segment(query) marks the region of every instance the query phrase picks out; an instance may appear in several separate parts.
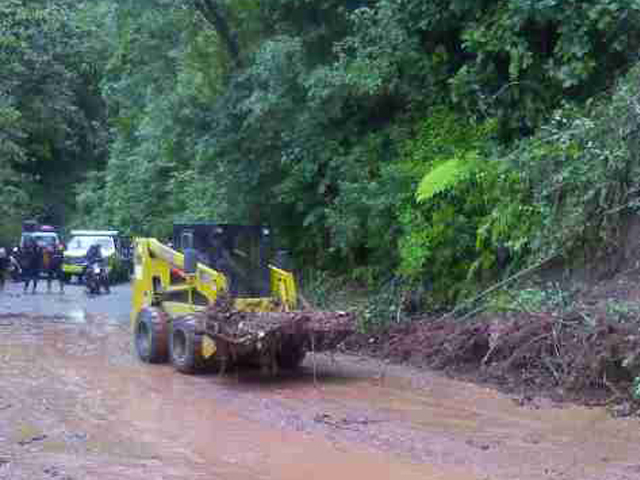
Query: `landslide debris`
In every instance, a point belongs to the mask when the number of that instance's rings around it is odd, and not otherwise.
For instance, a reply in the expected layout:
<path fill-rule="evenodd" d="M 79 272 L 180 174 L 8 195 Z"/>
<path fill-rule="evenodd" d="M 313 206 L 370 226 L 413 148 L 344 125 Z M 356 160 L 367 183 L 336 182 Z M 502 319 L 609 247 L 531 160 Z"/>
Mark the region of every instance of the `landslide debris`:
<path fill-rule="evenodd" d="M 206 310 L 205 330 L 212 336 L 223 339 L 231 343 L 247 343 L 259 340 L 265 341 L 270 338 L 286 335 L 294 335 L 306 337 L 309 349 L 317 351 L 322 351 L 334 349 L 347 337 L 355 332 L 356 319 L 354 312 L 333 312 L 313 310 L 266 312 L 251 312 L 235 310 L 233 303 L 227 296 L 222 296 Z"/>
<path fill-rule="evenodd" d="M 489 382 L 511 392 L 545 393 L 558 400 L 569 400 L 592 405 L 633 404 L 632 411 L 638 411 L 638 403 L 633 395 L 640 373 L 640 289 L 636 278 L 624 279 L 616 278 L 607 284 L 586 290 L 570 310 L 520 311 L 495 314 L 485 313 L 462 321 L 451 317 L 438 319 L 428 318 L 396 324 L 377 334 L 355 334 L 344 343 L 348 350 L 361 352 L 396 362 L 437 369 L 471 381 Z M 625 307 L 628 315 L 613 314 L 611 306 L 634 305 L 638 308 Z"/>

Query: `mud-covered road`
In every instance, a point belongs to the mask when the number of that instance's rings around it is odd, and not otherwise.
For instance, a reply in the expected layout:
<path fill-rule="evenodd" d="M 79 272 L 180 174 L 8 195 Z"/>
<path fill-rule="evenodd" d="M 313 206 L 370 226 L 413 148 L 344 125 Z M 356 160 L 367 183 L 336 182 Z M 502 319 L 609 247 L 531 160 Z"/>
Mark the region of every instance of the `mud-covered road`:
<path fill-rule="evenodd" d="M 268 380 L 253 372 L 232 373 L 222 378 L 212 375 L 190 377 L 174 373 L 170 367 L 143 365 L 133 357 L 128 329 L 129 287 L 117 287 L 110 296 L 87 298 L 79 287 L 69 286 L 64 295 L 43 293 L 23 295 L 18 285 L 0 295 L 0 479 L 115 480 L 277 480 L 400 479 L 441 480 L 640 480 L 640 422 L 637 418 L 613 419 L 604 410 L 558 405 L 540 399 L 524 402 L 478 386 L 453 381 L 439 376 L 353 357 L 316 357 L 317 383 L 314 379 L 311 357 L 301 373 Z"/>

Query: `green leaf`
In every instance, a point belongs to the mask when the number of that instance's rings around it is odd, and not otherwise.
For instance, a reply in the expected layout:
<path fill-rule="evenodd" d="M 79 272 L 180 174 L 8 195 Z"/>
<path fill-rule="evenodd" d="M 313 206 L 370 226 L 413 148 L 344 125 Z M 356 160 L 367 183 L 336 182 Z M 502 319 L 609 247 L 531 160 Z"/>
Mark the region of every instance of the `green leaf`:
<path fill-rule="evenodd" d="M 417 190 L 416 197 L 419 202 L 425 202 L 431 199 L 435 196 L 454 187 L 461 182 L 467 179 L 470 175 L 476 171 L 479 165 L 479 158 L 477 152 L 468 152 L 461 156 L 456 156 L 441 163 L 423 177 Z"/>

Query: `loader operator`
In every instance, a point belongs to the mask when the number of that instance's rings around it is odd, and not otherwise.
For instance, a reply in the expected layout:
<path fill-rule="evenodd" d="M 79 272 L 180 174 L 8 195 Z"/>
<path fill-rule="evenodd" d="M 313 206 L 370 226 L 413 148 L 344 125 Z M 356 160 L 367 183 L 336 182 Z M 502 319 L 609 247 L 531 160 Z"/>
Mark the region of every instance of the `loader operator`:
<path fill-rule="evenodd" d="M 242 270 L 232 258 L 232 254 L 234 247 L 233 237 L 224 236 L 220 233 L 214 233 L 211 237 L 212 250 L 213 254 L 208 260 L 210 265 L 224 273 L 229 283 L 229 291 L 231 295 L 238 295 L 241 283 L 247 284 L 248 282 Z"/>

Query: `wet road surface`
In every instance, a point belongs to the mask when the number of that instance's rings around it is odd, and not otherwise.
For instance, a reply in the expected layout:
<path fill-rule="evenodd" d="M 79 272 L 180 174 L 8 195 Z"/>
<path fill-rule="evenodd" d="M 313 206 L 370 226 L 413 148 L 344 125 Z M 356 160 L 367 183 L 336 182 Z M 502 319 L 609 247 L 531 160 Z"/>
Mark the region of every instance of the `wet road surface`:
<path fill-rule="evenodd" d="M 43 293 L 23 295 L 17 284 L 0 296 L 0 479 L 51 479 L 166 480 L 209 479 L 231 480 L 394 479 L 451 480 L 640 480 L 640 422 L 637 418 L 613 419 L 604 410 L 558 405 L 538 398 L 523 408 L 514 399 L 485 388 L 446 379 L 432 373 L 379 364 L 366 358 L 317 356 L 315 381 L 312 357 L 307 359 L 303 372 L 269 380 L 252 371 L 233 372 L 223 378 L 215 375 L 187 376 L 176 373 L 168 366 L 141 365 L 132 354 L 128 328 L 129 286 L 116 287 L 111 295 L 89 299 L 80 287 L 68 286 L 64 295 Z"/>

